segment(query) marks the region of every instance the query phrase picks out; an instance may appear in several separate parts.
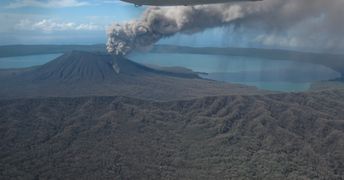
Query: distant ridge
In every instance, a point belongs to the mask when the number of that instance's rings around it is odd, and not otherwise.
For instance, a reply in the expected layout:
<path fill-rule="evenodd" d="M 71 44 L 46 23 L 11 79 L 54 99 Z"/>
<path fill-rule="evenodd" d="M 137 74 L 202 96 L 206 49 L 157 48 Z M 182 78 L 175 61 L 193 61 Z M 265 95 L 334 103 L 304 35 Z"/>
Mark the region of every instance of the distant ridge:
<path fill-rule="evenodd" d="M 105 44 L 96 44 L 94 45 L 10 45 L 0 46 L 0 57 L 8 57 L 19 56 L 34 55 L 45 54 L 66 53 L 74 50 L 79 51 L 100 52 L 106 52 L 106 48 Z"/>

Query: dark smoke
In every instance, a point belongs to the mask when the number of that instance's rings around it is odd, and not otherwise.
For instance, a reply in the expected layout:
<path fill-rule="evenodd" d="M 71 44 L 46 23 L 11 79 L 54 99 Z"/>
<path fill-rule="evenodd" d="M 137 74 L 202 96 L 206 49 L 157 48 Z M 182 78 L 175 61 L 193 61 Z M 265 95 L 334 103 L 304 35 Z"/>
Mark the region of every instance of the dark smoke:
<path fill-rule="evenodd" d="M 342 9 L 344 6 L 344 0 L 266 0 L 261 2 L 230 3 L 226 4 L 191 6 L 159 7 L 148 7 L 140 19 L 123 24 L 114 24 L 108 31 L 108 39 L 107 48 L 109 53 L 119 55 L 125 55 L 135 49 L 143 49 L 148 48 L 161 39 L 172 36 L 178 33 L 193 33 L 203 31 L 209 28 L 232 25 L 243 28 L 262 30 L 266 32 L 255 39 L 263 44 L 277 44 L 295 46 L 316 46 L 319 48 L 339 48 L 344 47 L 344 27 L 343 23 L 344 13 Z"/>

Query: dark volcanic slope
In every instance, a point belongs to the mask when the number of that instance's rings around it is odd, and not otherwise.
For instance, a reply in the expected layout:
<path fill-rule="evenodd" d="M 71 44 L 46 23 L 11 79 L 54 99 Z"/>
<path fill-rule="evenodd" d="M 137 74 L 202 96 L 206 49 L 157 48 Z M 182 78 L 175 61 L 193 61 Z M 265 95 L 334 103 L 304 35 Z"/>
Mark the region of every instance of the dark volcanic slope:
<path fill-rule="evenodd" d="M 146 67 L 121 57 L 115 57 L 100 53 L 73 51 L 74 52 L 67 53 L 44 65 L 38 67 L 28 72 L 22 74 L 17 78 L 23 78 L 34 83 L 48 83 L 52 84 L 57 83 L 69 83 L 78 84 L 87 82 L 98 83 L 104 83 L 115 82 L 119 80 L 124 80 L 128 75 L 132 76 L 149 75 L 166 75 L 178 77 L 191 78 L 197 78 L 197 75 L 189 73 L 190 74 L 173 73 L 165 72 Z M 119 67 L 115 71 L 114 66 Z"/>
<path fill-rule="evenodd" d="M 120 97 L 51 98 L 43 99 L 9 100 L 0 100 L 0 179 L 144 179 L 314 179 L 344 179 L 344 90 L 308 94 L 289 94 L 258 96 L 242 96 L 212 97 L 194 100 L 170 102 L 156 102 Z"/>
<path fill-rule="evenodd" d="M 238 85 L 233 85 L 200 79 L 196 74 L 189 72 L 184 72 L 174 73 L 170 71 L 157 70 L 143 66 L 121 57 L 114 57 L 107 55 L 96 53 L 73 51 L 62 56 L 44 65 L 28 69 L 20 70 L 6 70 L 0 71 L 0 82 L 3 86 L 0 90 L 0 99 L 9 98 L 34 97 L 62 97 L 88 96 L 92 95 L 101 96 L 105 96 L 122 95 L 146 99 L 165 100 L 189 98 L 218 95 L 241 94 L 255 94 L 260 93 L 256 88 Z M 119 73 L 113 68 L 113 64 L 120 68 Z"/>
<path fill-rule="evenodd" d="M 31 72 L 24 73 L 23 76 L 33 81 L 38 81 L 61 82 L 69 82 L 78 83 L 78 81 L 89 81 L 93 82 L 98 81 L 103 81 L 110 80 L 117 76 L 111 65 L 113 59 L 109 56 L 99 54 L 84 52 L 75 52 L 65 54 L 53 61 L 41 66 L 37 68 Z"/>

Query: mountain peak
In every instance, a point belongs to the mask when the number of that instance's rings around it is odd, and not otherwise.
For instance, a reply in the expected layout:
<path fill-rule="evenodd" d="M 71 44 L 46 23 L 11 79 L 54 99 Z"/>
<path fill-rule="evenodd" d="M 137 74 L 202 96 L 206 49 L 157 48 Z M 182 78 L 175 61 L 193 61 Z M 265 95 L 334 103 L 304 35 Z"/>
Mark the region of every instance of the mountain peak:
<path fill-rule="evenodd" d="M 137 97 L 145 99 L 166 100 L 191 98 L 195 97 L 230 94 L 252 94 L 262 93 L 255 88 L 237 85 L 228 84 L 202 79 L 195 73 L 172 69 L 165 70 L 147 67 L 124 58 L 123 56 L 113 56 L 103 53 L 97 53 L 78 51 L 73 51 L 63 55 L 48 63 L 43 65 L 27 69 L 17 70 L 15 75 L 8 76 L 0 74 L 0 82 L 5 88 L 0 89 L 0 97 L 22 97 L 81 96 L 99 95 L 106 96 L 120 95 L 133 97 Z"/>
<path fill-rule="evenodd" d="M 36 68 L 32 71 L 25 74 L 25 76 L 30 77 L 30 79 L 40 81 L 56 81 L 69 82 L 82 81 L 88 82 L 97 81 L 95 82 L 104 81 L 111 81 L 117 78 L 121 74 L 134 74 L 146 72 L 152 70 L 152 69 L 128 60 L 123 57 L 119 56 L 112 56 L 107 54 L 95 52 L 73 51 L 67 53 L 44 65 L 40 66 Z"/>

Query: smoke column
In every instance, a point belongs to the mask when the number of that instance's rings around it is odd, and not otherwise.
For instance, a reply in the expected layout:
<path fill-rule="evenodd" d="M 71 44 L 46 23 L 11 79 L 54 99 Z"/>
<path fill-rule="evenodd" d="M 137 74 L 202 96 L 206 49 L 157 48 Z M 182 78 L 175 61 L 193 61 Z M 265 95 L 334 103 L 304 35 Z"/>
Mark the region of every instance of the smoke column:
<path fill-rule="evenodd" d="M 256 39 L 264 43 L 271 43 L 282 40 L 275 37 L 283 33 L 283 42 L 302 43 L 315 43 L 312 41 L 320 41 L 321 46 L 328 48 L 337 46 L 344 47 L 344 26 L 343 24 L 344 12 L 341 7 L 344 7 L 344 0 L 265 0 L 261 2 L 243 2 L 223 4 L 190 6 L 158 7 L 148 7 L 139 19 L 123 24 L 113 24 L 108 30 L 108 36 L 107 49 L 110 54 L 119 55 L 125 55 L 136 49 L 143 49 L 148 48 L 161 39 L 172 36 L 178 33 L 190 34 L 202 31 L 211 28 L 232 25 L 243 28 L 263 30 L 266 34 Z"/>

